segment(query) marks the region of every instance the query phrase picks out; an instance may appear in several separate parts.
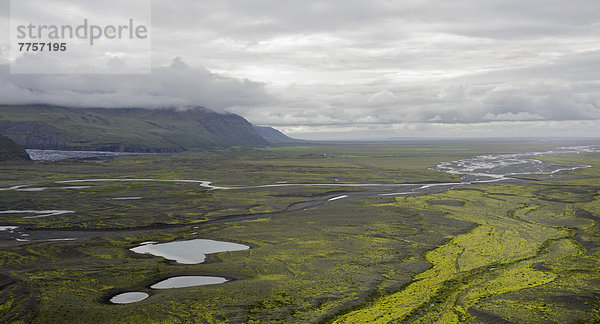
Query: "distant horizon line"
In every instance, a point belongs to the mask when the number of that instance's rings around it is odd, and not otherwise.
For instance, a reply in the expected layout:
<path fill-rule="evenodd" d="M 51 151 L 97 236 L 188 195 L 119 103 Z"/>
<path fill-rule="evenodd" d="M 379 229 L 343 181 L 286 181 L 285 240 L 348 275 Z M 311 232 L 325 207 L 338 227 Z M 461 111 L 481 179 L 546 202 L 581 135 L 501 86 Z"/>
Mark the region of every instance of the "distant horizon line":
<path fill-rule="evenodd" d="M 519 140 L 523 141 L 532 140 L 600 140 L 600 136 L 591 136 L 587 137 L 579 136 L 571 136 L 573 137 L 566 136 L 562 137 L 542 136 L 520 137 L 505 137 L 491 136 L 489 137 L 483 136 L 477 137 L 407 137 L 393 138 L 371 139 L 366 140 L 360 139 L 355 139 L 317 140 L 313 140 L 293 138 L 294 139 L 303 142 L 332 143 L 357 142 L 371 143 L 376 142 L 389 142 L 412 141 L 422 141 L 431 140 L 442 141 L 465 140 Z"/>

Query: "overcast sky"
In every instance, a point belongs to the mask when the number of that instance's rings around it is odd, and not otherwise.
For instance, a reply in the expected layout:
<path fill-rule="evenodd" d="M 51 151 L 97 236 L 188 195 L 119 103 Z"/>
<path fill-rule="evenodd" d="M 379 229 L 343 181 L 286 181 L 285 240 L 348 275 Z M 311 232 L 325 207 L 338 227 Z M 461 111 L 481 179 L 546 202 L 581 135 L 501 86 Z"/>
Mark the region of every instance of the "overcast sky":
<path fill-rule="evenodd" d="M 141 106 L 150 108 L 196 105 L 239 114 L 256 124 L 273 126 L 296 138 L 317 139 L 376 139 L 402 137 L 559 136 L 600 137 L 600 0 L 454 0 L 448 1 L 406 0 L 336 1 L 290 0 L 173 0 L 152 2 L 152 74 L 135 76 L 63 75 L 9 75 L 9 43 L 7 35 L 0 42 L 0 101 L 4 104 L 33 103 L 110 107 Z M 8 0 L 2 0 L 0 32 L 6 35 L 9 25 Z M 62 1 L 39 1 L 55 15 L 60 15 Z M 105 1 L 93 1 L 100 9 Z"/>

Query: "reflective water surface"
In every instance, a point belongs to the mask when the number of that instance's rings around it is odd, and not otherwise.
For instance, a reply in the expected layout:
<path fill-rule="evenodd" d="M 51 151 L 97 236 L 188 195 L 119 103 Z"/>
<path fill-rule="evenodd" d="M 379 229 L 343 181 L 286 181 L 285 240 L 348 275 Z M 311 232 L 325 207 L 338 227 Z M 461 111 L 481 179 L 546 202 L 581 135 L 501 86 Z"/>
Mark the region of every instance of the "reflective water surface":
<path fill-rule="evenodd" d="M 239 251 L 249 249 L 249 246 L 241 244 L 203 239 L 193 239 L 195 240 L 181 241 L 176 241 L 167 243 L 155 244 L 146 244 L 130 249 L 132 251 L 137 253 L 146 254 L 163 257 L 167 259 L 176 261 L 177 263 L 186 264 L 198 264 L 204 262 L 206 254 L 234 251 Z"/>
<path fill-rule="evenodd" d="M 156 289 L 166 289 L 199 286 L 216 284 L 220 284 L 229 281 L 226 279 L 221 277 L 201 276 L 181 276 L 170 278 L 157 283 L 151 286 L 151 288 Z"/>
<path fill-rule="evenodd" d="M 142 292 L 127 292 L 125 293 L 119 294 L 115 296 L 110 299 L 110 302 L 116 304 L 126 304 L 131 303 L 138 302 L 145 299 L 149 297 L 149 294 Z"/>

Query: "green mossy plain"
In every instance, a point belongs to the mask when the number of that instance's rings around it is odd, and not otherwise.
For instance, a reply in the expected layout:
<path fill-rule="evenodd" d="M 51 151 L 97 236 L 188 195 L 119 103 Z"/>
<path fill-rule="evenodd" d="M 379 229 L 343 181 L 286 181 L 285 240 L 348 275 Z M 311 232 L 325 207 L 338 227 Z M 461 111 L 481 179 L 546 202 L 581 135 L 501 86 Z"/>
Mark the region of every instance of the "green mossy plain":
<path fill-rule="evenodd" d="M 213 181 L 215 185 L 240 186 L 280 183 L 401 183 L 427 181 L 457 181 L 456 176 L 427 169 L 443 161 L 449 161 L 484 153 L 501 153 L 532 148 L 527 145 L 502 145 L 440 146 L 324 146 L 286 147 L 270 150 L 233 150 L 214 153 L 186 153 L 169 156 L 146 156 L 116 159 L 106 162 L 0 163 L 0 188 L 21 185 L 49 188 L 40 192 L 0 191 L 0 209 L 75 210 L 70 214 L 25 220 L 22 214 L 3 214 L 0 224 L 20 225 L 30 229 L 104 231 L 69 242 L 0 242 L 0 322 L 67 323 L 105 322 L 110 323 L 166 323 L 365 322 L 488 322 L 501 319 L 518 323 L 600 322 L 600 256 L 598 251 L 600 206 L 600 153 L 545 156 L 541 159 L 564 165 L 590 165 L 594 167 L 517 181 L 459 187 L 442 193 L 408 197 L 381 197 L 374 188 L 312 187 L 282 187 L 208 191 L 194 184 L 164 181 L 146 182 L 63 184 L 55 181 L 92 178 L 151 178 L 161 180 L 189 179 Z M 193 238 L 219 239 L 251 245 L 250 250 L 210 255 L 206 264 L 182 265 L 160 258 L 136 254 L 127 250 L 143 241 L 165 242 Z M 216 275 L 232 279 L 226 284 L 157 291 L 149 288 L 155 282 L 176 275 Z M 292 204 L 361 191 L 373 194 L 329 202 L 312 209 L 271 214 Z M 113 305 L 107 301 L 112 295 L 127 291 L 144 291 L 152 296 L 135 304 Z M 261 215 L 257 221 L 206 223 L 229 215 Z M 113 198 L 138 196 L 141 200 L 117 200 Z M 85 189 L 64 189 L 59 187 L 87 185 Z"/>

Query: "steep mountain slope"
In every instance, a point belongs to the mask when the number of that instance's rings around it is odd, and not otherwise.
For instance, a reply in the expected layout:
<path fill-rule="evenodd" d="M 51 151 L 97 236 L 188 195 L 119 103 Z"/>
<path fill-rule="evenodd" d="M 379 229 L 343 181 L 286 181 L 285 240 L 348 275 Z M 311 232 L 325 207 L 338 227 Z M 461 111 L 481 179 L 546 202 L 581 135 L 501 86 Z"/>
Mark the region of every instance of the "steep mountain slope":
<path fill-rule="evenodd" d="M 174 152 L 190 150 L 205 150 L 241 146 L 261 147 L 270 144 L 256 132 L 252 125 L 242 117 L 232 114 L 221 114 L 199 107 L 183 111 L 172 109 L 152 110 L 136 108 L 109 109 L 99 108 L 73 108 L 50 106 L 0 106 L 0 133 L 12 139 L 18 144 L 26 148 L 73 150 L 99 150 L 133 152 Z"/>
<path fill-rule="evenodd" d="M 24 160 L 30 160 L 29 156 L 24 149 L 15 143 L 10 139 L 4 136 L 0 135 L 0 161 Z"/>
<path fill-rule="evenodd" d="M 254 126 L 255 131 L 261 136 L 265 139 L 272 144 L 276 144 L 295 143 L 302 142 L 302 141 L 287 136 L 278 130 L 271 127 Z"/>

